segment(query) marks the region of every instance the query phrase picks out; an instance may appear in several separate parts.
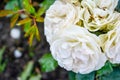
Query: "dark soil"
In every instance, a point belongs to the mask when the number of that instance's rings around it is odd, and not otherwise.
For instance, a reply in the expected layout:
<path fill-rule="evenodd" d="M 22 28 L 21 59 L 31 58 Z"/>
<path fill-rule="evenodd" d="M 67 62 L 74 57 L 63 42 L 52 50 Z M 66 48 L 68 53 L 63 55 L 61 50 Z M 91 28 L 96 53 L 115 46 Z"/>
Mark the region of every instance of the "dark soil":
<path fill-rule="evenodd" d="M 49 48 L 49 44 L 46 41 L 46 39 L 44 35 L 43 24 L 44 23 L 40 23 L 38 24 L 40 33 L 41 35 L 41 41 L 39 42 L 38 43 L 35 39 L 33 42 L 33 47 L 29 47 L 28 40 L 28 39 L 24 37 L 24 33 L 22 27 L 14 26 L 20 29 L 22 33 L 20 39 L 16 40 L 12 38 L 11 39 L 10 32 L 10 23 L 9 25 L 10 19 L 8 18 L 0 18 L 0 49 L 4 46 L 6 46 L 6 49 L 3 57 L 3 61 L 6 61 L 7 63 L 7 65 L 5 69 L 1 74 L 0 72 L 0 80 L 17 80 L 18 76 L 20 76 L 20 75 L 24 69 L 24 68 L 29 61 L 34 61 L 35 65 L 34 63 L 34 68 L 33 73 L 34 73 L 38 72 L 36 70 L 37 68 L 39 72 L 40 72 L 42 76 L 42 80 L 68 80 L 68 78 L 67 71 L 66 71 L 63 69 L 59 67 L 54 71 L 53 72 L 45 73 L 39 71 L 41 71 L 40 69 L 40 65 L 38 63 L 38 59 L 40 59 L 41 58 L 43 54 L 48 53 L 50 52 Z M 15 49 L 19 49 L 23 54 L 22 57 L 18 58 L 15 58 L 13 54 L 13 53 Z M 31 57 L 29 53 L 32 52 L 30 51 L 34 52 L 33 56 Z"/>

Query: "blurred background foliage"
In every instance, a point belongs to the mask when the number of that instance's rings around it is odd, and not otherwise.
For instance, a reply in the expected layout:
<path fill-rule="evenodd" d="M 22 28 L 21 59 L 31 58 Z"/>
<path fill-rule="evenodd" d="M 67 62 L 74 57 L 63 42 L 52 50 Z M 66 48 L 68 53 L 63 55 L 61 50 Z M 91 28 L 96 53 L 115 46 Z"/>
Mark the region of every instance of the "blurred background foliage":
<path fill-rule="evenodd" d="M 43 27 L 43 25 L 41 26 L 37 24 L 39 23 L 43 23 L 44 21 L 44 14 L 45 12 L 49 7 L 55 0 L 2 0 L 4 1 L 0 1 L 0 4 L 3 5 L 3 6 L 0 11 L 0 17 L 3 18 L 5 17 L 10 18 L 10 27 L 11 29 L 15 27 L 15 26 L 19 26 L 23 28 L 24 36 L 25 37 L 28 39 L 29 47 L 30 50 L 28 55 L 31 57 L 35 56 L 35 54 L 32 49 L 35 47 L 32 44 L 34 39 L 40 41 L 42 37 L 40 37 L 41 33 L 40 35 L 39 27 Z M 41 80 L 42 77 L 41 72 L 49 72 L 54 71 L 57 67 L 58 65 L 56 61 L 55 61 L 50 53 L 45 53 L 47 54 L 42 53 L 45 54 L 40 58 L 37 61 L 40 67 L 38 68 L 35 67 L 36 64 L 35 63 L 33 60 L 29 60 L 25 66 L 24 64 L 24 68 L 23 70 L 19 75 L 17 79 L 20 80 Z M 0 73 L 3 73 L 5 70 L 8 63 L 8 61 L 7 60 L 3 60 L 3 55 L 5 52 L 5 50 L 7 50 L 5 46 L 2 46 L 0 50 Z"/>
<path fill-rule="evenodd" d="M 31 47 L 33 39 L 33 38 L 37 38 L 35 39 L 40 40 L 40 36 L 39 31 L 37 26 L 37 22 L 44 22 L 44 20 L 43 16 L 45 12 L 54 1 L 55 0 L 43 0 L 42 2 L 38 2 L 33 0 L 34 1 L 30 0 L 11 0 L 7 1 L 4 9 L 6 10 L 0 10 L 0 17 L 8 16 L 11 17 L 10 23 L 10 27 L 13 28 L 15 25 L 22 26 L 20 25 L 24 26 L 24 31 L 26 32 L 25 37 L 29 37 L 29 43 Z M 19 19 L 20 18 L 22 19 Z"/>

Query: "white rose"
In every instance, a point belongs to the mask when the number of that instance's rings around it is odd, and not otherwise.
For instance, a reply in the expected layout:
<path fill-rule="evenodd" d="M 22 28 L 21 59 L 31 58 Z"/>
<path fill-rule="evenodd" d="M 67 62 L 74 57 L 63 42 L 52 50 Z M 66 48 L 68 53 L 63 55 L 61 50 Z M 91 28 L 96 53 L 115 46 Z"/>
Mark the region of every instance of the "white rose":
<path fill-rule="evenodd" d="M 106 10 L 114 11 L 114 9 L 115 9 L 117 5 L 119 0 L 94 0 L 99 8 Z"/>
<path fill-rule="evenodd" d="M 105 52 L 107 56 L 111 63 L 120 63 L 120 21 L 119 21 L 115 29 L 114 29 L 110 31 L 106 34 L 102 35 L 100 35 L 101 40 L 103 44 L 101 44 L 102 46 L 103 51 Z"/>
<path fill-rule="evenodd" d="M 95 35 L 89 32 L 84 28 L 74 25 L 73 25 L 68 28 L 64 29 L 65 30 L 61 33 L 56 34 L 53 39 L 54 41 L 51 45 L 51 52 L 53 56 L 58 62 L 59 65 L 69 71 L 71 71 L 71 70 L 77 73 L 86 74 L 92 72 L 92 71 L 100 69 L 100 68 L 105 65 L 103 64 L 106 62 L 106 58 L 104 54 L 102 53 L 100 48 L 99 43 L 100 42 L 98 37 Z"/>
<path fill-rule="evenodd" d="M 47 40 L 50 44 L 52 41 L 52 36 L 58 32 L 61 31 L 66 27 L 68 27 L 68 25 L 75 24 L 79 21 L 79 13 L 80 7 L 78 6 L 74 6 L 76 5 L 60 0 L 56 0 L 54 4 L 47 10 L 45 20 L 45 34 L 47 38 Z"/>
<path fill-rule="evenodd" d="M 62 0 L 64 1 L 72 3 L 76 3 L 80 1 L 78 0 Z"/>
<path fill-rule="evenodd" d="M 120 13 L 108 10 L 106 10 L 99 8 L 95 2 L 96 1 L 88 0 L 83 0 L 81 3 L 81 4 L 83 8 L 80 13 L 81 13 L 80 18 L 83 22 L 85 28 L 87 28 L 89 30 L 95 32 L 93 31 L 104 30 L 104 29 L 106 30 L 109 29 L 107 30 L 111 29 L 110 30 L 114 28 L 113 25 L 114 27 L 114 23 L 119 20 L 120 14 Z M 109 26 L 113 27 L 113 28 L 109 28 Z"/>

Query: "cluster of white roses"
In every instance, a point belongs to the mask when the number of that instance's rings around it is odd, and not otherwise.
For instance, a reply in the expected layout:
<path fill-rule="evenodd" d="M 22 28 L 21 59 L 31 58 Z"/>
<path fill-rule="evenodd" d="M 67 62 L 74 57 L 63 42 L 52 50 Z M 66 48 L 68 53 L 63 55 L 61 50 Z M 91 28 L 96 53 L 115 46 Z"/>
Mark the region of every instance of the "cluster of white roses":
<path fill-rule="evenodd" d="M 52 55 L 57 60 L 59 65 L 64 68 L 70 71 L 73 71 L 77 73 L 86 74 L 99 69 L 104 66 L 105 62 L 108 60 L 112 63 L 120 63 L 120 50 L 119 52 L 120 46 L 120 13 L 119 13 L 115 11 L 115 7 L 117 6 L 118 0 L 56 0 L 52 6 L 47 10 L 45 20 L 45 34 L 48 42 L 49 42 Z M 99 36 L 98 36 L 94 33 L 99 32 L 100 32 Z"/>

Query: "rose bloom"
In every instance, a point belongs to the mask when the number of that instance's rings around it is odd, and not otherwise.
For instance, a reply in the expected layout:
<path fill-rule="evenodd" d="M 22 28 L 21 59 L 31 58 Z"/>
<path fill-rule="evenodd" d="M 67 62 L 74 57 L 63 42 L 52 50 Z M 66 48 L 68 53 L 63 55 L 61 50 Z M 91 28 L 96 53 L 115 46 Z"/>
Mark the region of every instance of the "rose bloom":
<path fill-rule="evenodd" d="M 78 0 L 62 0 L 64 1 L 72 3 L 76 3 L 80 1 Z"/>
<path fill-rule="evenodd" d="M 74 25 L 72 25 L 67 28 L 62 31 L 64 32 L 61 32 L 55 35 L 54 36 L 53 40 L 54 40 L 50 47 L 51 52 L 53 56 L 58 62 L 59 65 L 69 71 L 72 71 L 78 73 L 78 72 L 82 74 L 86 74 L 91 72 L 95 70 L 97 70 L 104 66 L 105 62 L 106 62 L 106 58 L 105 54 L 102 53 L 99 45 L 100 39 L 95 35 L 89 32 L 84 28 Z"/>
<path fill-rule="evenodd" d="M 106 54 L 108 58 L 111 63 L 120 63 L 120 21 L 118 21 L 118 22 L 115 29 L 114 29 L 110 31 L 106 34 L 100 35 L 100 37 L 102 42 L 101 46 L 102 44 L 102 48 L 103 50 Z"/>
<path fill-rule="evenodd" d="M 102 9 L 107 10 L 114 11 L 114 9 L 115 9 L 117 5 L 119 0 L 94 0 L 98 7 Z"/>
<path fill-rule="evenodd" d="M 52 36 L 58 32 L 63 30 L 66 26 L 73 24 L 76 24 L 79 20 L 79 12 L 80 8 L 79 6 L 75 6 L 74 4 L 61 0 L 56 0 L 53 5 L 52 4 L 48 10 L 47 10 L 45 18 L 45 34 L 47 38 L 47 40 L 50 44 L 52 41 Z"/>
<path fill-rule="evenodd" d="M 110 30 L 114 28 L 113 26 L 116 21 L 120 19 L 117 18 L 120 17 L 120 13 L 113 11 L 112 11 L 108 9 L 105 10 L 105 9 L 98 7 L 98 6 L 95 1 L 91 0 L 83 0 L 81 3 L 82 7 L 83 7 L 80 13 L 81 13 L 80 17 L 83 22 L 84 25 L 83 26 L 89 30 L 95 32 L 93 31 L 104 30 Z M 111 27 L 112 28 L 109 28 L 109 24 Z M 106 1 L 110 1 L 112 0 L 108 0 Z M 107 6 L 107 3 L 103 3 L 106 4 Z"/>

